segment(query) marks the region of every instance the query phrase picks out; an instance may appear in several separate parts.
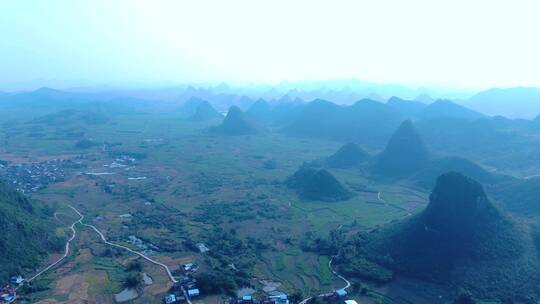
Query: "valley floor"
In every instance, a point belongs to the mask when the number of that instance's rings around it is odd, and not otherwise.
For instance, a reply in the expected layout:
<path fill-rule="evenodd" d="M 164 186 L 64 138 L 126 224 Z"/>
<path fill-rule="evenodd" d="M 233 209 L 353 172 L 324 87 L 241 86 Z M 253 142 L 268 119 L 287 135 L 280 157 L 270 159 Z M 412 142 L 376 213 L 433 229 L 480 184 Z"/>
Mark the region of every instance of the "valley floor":
<path fill-rule="evenodd" d="M 359 173 L 348 170 L 332 170 L 334 174 L 355 192 L 355 196 L 347 201 L 331 203 L 300 200 L 295 193 L 282 184 L 303 162 L 331 155 L 340 146 L 337 142 L 299 139 L 273 133 L 256 136 L 213 136 L 206 133 L 207 124 L 189 123 L 168 114 L 121 116 L 117 122 L 86 129 L 88 137 L 105 144 L 80 150 L 74 147 L 74 140 L 50 137 L 28 138 L 23 127 L 0 151 L 0 158 L 15 164 L 35 163 L 55 159 L 70 159 L 77 167 L 66 168 L 65 178 L 47 184 L 43 188 L 29 193 L 30 197 L 51 203 L 59 203 L 58 219 L 67 227 L 77 217 L 67 206 L 72 205 L 85 216 L 84 223 L 95 226 L 111 242 L 139 251 L 177 273 L 181 264 L 194 262 L 200 265 L 200 273 L 209 272 L 220 260 L 250 272 L 248 280 L 256 289 L 257 296 L 264 294 L 262 280 L 279 282 L 277 289 L 291 294 L 299 293 L 305 296 L 320 294 L 342 287 L 343 282 L 327 268 L 330 257 L 303 250 L 302 245 L 307 238 L 326 238 L 331 230 L 340 229 L 348 235 L 363 231 L 409 216 L 424 207 L 427 201 L 427 193 L 404 184 L 378 184 Z M 120 248 L 108 248 L 92 228 L 77 224 L 78 233 L 72 244 L 72 251 L 63 263 L 36 279 L 34 283 L 40 290 L 23 295 L 33 303 L 114 303 L 114 294 L 122 292 L 127 275 L 126 268 L 137 256 Z M 137 286 L 138 297 L 133 303 L 160 303 L 172 284 L 164 268 L 140 258 L 142 271 L 152 278 L 153 284 Z M 408 283 L 398 283 L 373 290 L 399 302 L 401 298 L 410 298 Z M 221 303 L 224 295 L 214 296 L 204 295 L 193 303 Z M 147 247 L 142 249 L 130 241 L 130 235 L 140 239 Z M 188 244 L 204 244 L 211 251 L 203 253 Z M 375 295 L 358 299 L 368 303 L 379 297 Z M 265 168 L 265 161 L 275 161 L 275 168 Z M 54 133 L 54 128 L 45 128 L 44 132 Z M 228 240 L 224 244 L 221 236 L 225 233 Z M 433 290 L 418 284 L 415 288 Z M 231 244 L 241 244 L 238 250 Z"/>

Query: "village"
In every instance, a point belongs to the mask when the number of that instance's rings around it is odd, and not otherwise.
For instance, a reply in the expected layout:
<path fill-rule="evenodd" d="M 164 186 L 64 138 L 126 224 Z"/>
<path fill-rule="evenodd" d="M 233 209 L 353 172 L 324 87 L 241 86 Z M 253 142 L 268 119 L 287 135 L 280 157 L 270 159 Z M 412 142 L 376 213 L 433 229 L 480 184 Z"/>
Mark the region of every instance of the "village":
<path fill-rule="evenodd" d="M 45 188 L 50 184 L 58 182 L 64 181 L 72 170 L 85 166 L 81 163 L 70 160 L 60 159 L 53 159 L 43 162 L 14 164 L 12 165 L 7 162 L 0 163 L 0 178 L 17 190 L 27 195 Z"/>
<path fill-rule="evenodd" d="M 224 301 L 223 304 L 302 304 L 311 303 L 321 299 L 323 301 L 317 303 L 338 304 L 359 304 L 356 300 L 350 299 L 345 288 L 328 293 L 322 294 L 308 298 L 302 301 L 298 300 L 294 302 L 290 299 L 288 294 L 274 288 L 270 288 L 264 291 L 264 295 L 254 296 L 255 290 L 251 288 L 243 288 L 243 293 L 238 293 L 236 298 L 230 298 Z M 194 263 L 188 263 L 180 265 L 180 269 L 178 278 L 178 282 L 173 285 L 163 300 L 163 304 L 175 304 L 186 303 L 191 304 L 191 300 L 204 296 L 201 292 L 197 285 L 197 281 L 193 276 L 200 268 Z"/>
<path fill-rule="evenodd" d="M 21 286 L 25 283 L 25 279 L 20 275 L 19 275 L 11 277 L 10 284 L 9 284 L 2 288 L 0 288 L 0 304 L 6 304 L 15 302 L 17 299 L 17 291 L 16 293 L 17 288 Z"/>

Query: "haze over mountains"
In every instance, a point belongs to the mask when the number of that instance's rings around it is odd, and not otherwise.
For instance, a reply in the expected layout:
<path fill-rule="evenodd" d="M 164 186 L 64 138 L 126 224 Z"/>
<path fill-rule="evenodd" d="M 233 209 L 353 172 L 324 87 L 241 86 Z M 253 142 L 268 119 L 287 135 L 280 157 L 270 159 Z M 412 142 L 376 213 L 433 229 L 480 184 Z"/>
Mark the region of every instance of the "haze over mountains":
<path fill-rule="evenodd" d="M 225 110 L 231 105 L 236 105 L 241 108 L 246 109 L 257 100 L 261 98 L 268 101 L 286 101 L 299 100 L 310 101 L 316 99 L 328 100 L 338 104 L 352 104 L 362 99 L 370 99 L 380 101 L 388 100 L 390 105 L 399 107 L 399 98 L 416 102 L 405 107 L 414 107 L 408 110 L 401 109 L 408 117 L 415 111 L 422 107 L 422 103 L 430 103 L 438 99 L 453 100 L 457 103 L 484 114 L 492 116 L 498 115 L 510 118 L 520 118 L 533 119 L 540 111 L 540 89 L 524 87 L 508 88 L 494 88 L 479 92 L 473 92 L 451 93 L 451 91 L 423 89 L 410 89 L 406 87 L 397 85 L 384 85 L 354 80 L 335 80 L 337 81 L 286 82 L 276 85 L 258 85 L 234 86 L 225 84 L 200 86 L 180 85 L 172 87 L 141 89 L 82 88 L 63 90 L 57 90 L 49 88 L 43 88 L 33 91 L 9 93 L 4 91 L 0 95 L 0 101 L 11 103 L 30 103 L 34 100 L 53 100 L 57 102 L 82 101 L 101 101 L 121 98 L 125 99 L 132 98 L 143 100 L 169 101 L 184 101 L 194 97 L 209 101 L 220 110 Z M 392 96 L 398 96 L 398 99 L 392 100 Z"/>
<path fill-rule="evenodd" d="M 291 89 L 285 93 L 272 92 L 276 98 L 264 98 L 255 91 L 239 92 L 223 86 L 218 88 L 185 88 L 164 92 L 177 97 L 166 99 L 146 99 L 140 91 L 131 96 L 98 92 L 67 92 L 45 88 L 32 92 L 1 94 L 6 119 L 13 113 L 22 113 L 14 121 L 4 120 L 6 150 L 26 141 L 39 144 L 40 154 L 47 149 L 75 154 L 79 163 L 88 161 L 106 177 L 79 172 L 78 179 L 90 177 L 97 192 L 120 200 L 134 192 L 139 200 L 150 195 L 133 181 L 150 180 L 147 186 L 167 186 L 159 181 L 173 181 L 173 171 L 153 180 L 147 176 L 160 173 L 146 167 L 137 177 L 131 175 L 141 167 L 158 164 L 165 170 L 172 164 L 179 165 L 177 173 L 187 171 L 168 191 L 174 201 L 179 197 L 188 202 L 205 198 L 184 220 L 221 223 L 226 215 L 233 216 L 227 223 L 276 220 L 267 226 L 291 225 L 298 229 L 324 229 L 316 238 L 284 241 L 282 246 L 300 246 L 302 251 L 332 256 L 336 254 L 339 272 L 349 277 L 385 284 L 404 277 L 451 286 L 464 287 L 476 297 L 516 298 L 519 293 L 533 295 L 538 291 L 529 282 L 539 279 L 536 226 L 528 224 L 540 219 L 540 181 L 540 120 L 494 117 L 464 106 L 465 101 L 433 98 L 424 95 L 419 98 L 391 97 L 384 101 L 375 96 L 336 104 L 346 91 L 321 94 L 337 100 L 307 99 L 308 92 Z M 29 244 L 36 233 L 32 225 L 47 225 L 44 211 L 23 210 L 16 210 L 16 221 L 4 216 L 0 224 L 27 235 Z M 44 228 L 42 237 L 48 241 L 21 248 L 37 259 L 10 268 L 3 276 L 31 271 L 44 253 L 57 250 L 57 239 Z M 120 171 L 128 175 L 126 188 L 121 188 L 121 172 L 107 172 L 135 164 L 132 169 Z M 182 248 L 182 244 L 159 240 L 159 248 Z M 245 281 L 226 267 L 219 276 L 234 277 L 243 285 Z M 336 225 L 348 233 L 340 237 L 332 230 Z M 227 196 L 243 195 L 246 201 L 230 201 Z M 149 197 L 144 206 L 158 204 Z M 432 189 L 427 208 L 424 197 Z M 104 180 L 110 175 L 114 178 L 114 185 Z M 6 255 L 25 254 L 7 250 Z M 96 155 L 103 156 L 96 168 Z M 120 142 L 126 136 L 133 136 L 130 141 Z M 320 225 L 309 221 L 329 221 Z M 139 223 L 137 219 L 130 222 L 136 227 Z M 29 218 L 36 220 L 29 224 L 24 221 Z M 489 283 L 504 275 L 496 284 Z M 4 244 L 15 241 L 7 237 Z M 235 266 L 246 266 L 235 260 Z"/>
<path fill-rule="evenodd" d="M 463 105 L 488 115 L 499 115 L 511 118 L 520 118 L 531 119 L 536 117 L 540 111 L 540 88 L 517 87 L 517 88 L 502 89 L 496 88 L 481 92 L 475 95 L 463 102 Z"/>

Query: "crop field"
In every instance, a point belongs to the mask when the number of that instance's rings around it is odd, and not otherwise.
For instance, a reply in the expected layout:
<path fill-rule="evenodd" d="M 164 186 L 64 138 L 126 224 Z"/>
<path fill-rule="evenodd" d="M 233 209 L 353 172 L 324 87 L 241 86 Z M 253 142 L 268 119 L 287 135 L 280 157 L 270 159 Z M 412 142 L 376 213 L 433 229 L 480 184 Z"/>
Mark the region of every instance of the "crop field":
<path fill-rule="evenodd" d="M 185 242 L 204 243 L 214 251 L 215 234 L 221 231 L 234 231 L 234 237 L 249 245 L 254 239 L 266 248 L 261 254 L 234 259 L 235 264 L 245 262 L 253 265 L 251 282 L 264 279 L 280 282 L 283 290 L 307 295 L 330 291 L 344 284 L 328 270 L 329 256 L 301 250 L 301 244 L 308 234 L 324 238 L 331 230 L 358 231 L 372 228 L 409 215 L 426 205 L 427 194 L 405 185 L 376 184 L 360 172 L 338 169 L 331 172 L 356 194 L 346 201 L 336 202 L 307 201 L 285 186 L 284 181 L 304 163 L 332 155 L 340 146 L 338 142 L 290 137 L 276 132 L 253 136 L 215 136 L 205 130 L 216 122 L 204 123 L 187 122 L 174 113 L 116 114 L 110 122 L 90 127 L 78 124 L 57 126 L 39 125 L 39 137 L 28 135 L 38 130 L 23 121 L 13 125 L 3 137 L 6 142 L 0 155 L 17 155 L 21 162 L 44 158 L 72 158 L 82 165 L 66 179 L 32 194 L 34 198 L 62 206 L 73 205 L 84 213 L 86 222 L 95 225 L 112 241 L 136 249 L 127 239 L 132 234 L 162 249 L 154 258 L 176 269 L 181 261 L 205 261 L 208 255 L 187 249 Z M 103 255 L 104 247 L 94 232 L 79 225 L 79 233 L 73 255 L 62 267 L 38 280 L 49 289 L 30 294 L 44 303 L 69 302 L 67 295 L 71 289 L 82 288 L 77 299 L 93 299 L 102 303 L 111 303 L 113 294 L 121 291 L 127 274 L 125 268 L 133 255 L 116 251 L 112 257 Z M 145 303 L 166 291 L 168 282 L 162 269 L 143 262 L 143 269 L 154 278 L 154 284 L 140 289 L 136 303 Z M 68 129 L 79 130 L 77 138 L 60 138 L 54 135 Z M 93 144 L 83 148 L 77 147 L 77 141 L 90 140 Z M 62 207 L 65 222 L 72 220 L 69 209 Z M 130 160 L 119 164 L 119 158 L 127 156 Z M 271 160 L 273 167 L 264 167 Z M 235 255 L 234 251 L 219 254 Z"/>

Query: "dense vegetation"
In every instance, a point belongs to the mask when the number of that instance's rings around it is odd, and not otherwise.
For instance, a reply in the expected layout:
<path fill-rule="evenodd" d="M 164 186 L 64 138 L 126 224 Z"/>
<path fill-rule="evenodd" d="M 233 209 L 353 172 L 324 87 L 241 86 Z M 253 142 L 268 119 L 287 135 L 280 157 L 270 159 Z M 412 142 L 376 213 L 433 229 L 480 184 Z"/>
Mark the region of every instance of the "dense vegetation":
<path fill-rule="evenodd" d="M 324 165 L 331 168 L 353 168 L 358 167 L 369 159 L 369 155 L 361 148 L 357 145 L 353 143 L 347 143 L 340 148 L 336 153 L 330 156 L 324 160 Z"/>
<path fill-rule="evenodd" d="M 540 178 L 535 177 L 528 179 L 513 179 L 496 185 L 493 190 L 494 197 L 500 201 L 504 205 L 505 209 L 514 212 L 527 216 L 536 216 L 540 215 Z"/>
<path fill-rule="evenodd" d="M 488 199 L 481 185 L 477 182 L 458 173 L 451 172 L 440 176 L 430 197 L 430 203 L 424 211 L 401 222 L 360 237 L 357 241 L 355 249 L 356 255 L 344 254 L 345 269 L 365 265 L 367 260 L 399 273 L 456 286 L 465 286 L 477 296 L 506 298 L 536 296 L 538 291 L 533 283 L 538 277 L 537 249 L 529 229 L 517 223 L 495 207 Z M 357 271 L 360 276 L 368 277 L 374 267 L 363 266 Z"/>
<path fill-rule="evenodd" d="M 324 169 L 316 169 L 305 166 L 302 167 L 286 180 L 286 184 L 290 187 L 296 189 L 300 196 L 308 200 L 335 201 L 346 200 L 354 195 L 348 190 L 330 173 Z"/>
<path fill-rule="evenodd" d="M 340 253 L 334 261 L 335 269 L 348 278 L 377 282 L 372 286 L 400 282 L 410 276 L 430 281 L 465 290 L 457 299 L 462 303 L 478 297 L 517 298 L 522 296 L 534 299 L 538 268 L 536 245 L 540 239 L 536 229 L 520 223 L 492 205 L 478 183 L 447 171 L 457 171 L 484 184 L 493 201 L 520 216 L 538 217 L 538 178 L 522 179 L 497 172 L 526 176 L 536 174 L 533 165 L 539 158 L 540 145 L 535 141 L 540 131 L 540 122 L 483 116 L 448 101 L 439 101 L 429 105 L 416 101 L 393 98 L 386 103 L 364 100 L 351 105 L 338 105 L 322 100 L 307 103 L 286 97 L 274 101 L 222 94 L 217 103 L 193 97 L 182 105 L 171 103 L 172 112 L 157 109 L 147 112 L 136 102 L 139 112 L 91 110 L 86 105 L 79 110 L 61 93 L 44 90 L 39 96 L 55 95 L 61 101 L 53 108 L 30 114 L 19 123 L 3 120 L 5 150 L 17 155 L 41 156 L 77 158 L 77 173 L 91 172 L 108 174 L 66 176 L 65 184 L 53 186 L 35 194 L 84 203 L 86 217 L 105 231 L 112 241 L 123 243 L 130 234 L 159 248 L 158 259 L 191 257 L 201 267 L 197 274 L 198 286 L 206 293 L 234 295 L 237 288 L 254 284 L 253 278 L 270 278 L 281 281 L 285 291 L 302 290 L 305 296 L 330 290 L 336 281 L 327 266 L 330 257 Z M 11 231 L 3 238 L 24 244 L 36 253 L 33 261 L 6 273 L 29 272 L 47 249 L 63 249 L 52 238 L 42 244 L 30 241 L 37 233 L 23 233 L 24 239 L 13 239 Z M 128 263 L 126 274 L 110 280 L 129 286 L 140 284 L 138 268 Z M 18 222 L 30 219 L 41 222 L 50 215 L 31 203 L 31 211 L 24 209 L 17 211 L 33 217 L 14 215 Z M 430 206 L 418 214 L 426 202 L 427 189 L 434 188 Z M 234 103 L 225 120 L 213 107 L 223 110 Z M 47 231 L 32 225 L 18 225 L 14 228 Z M 201 254 L 197 245 L 203 242 L 211 251 Z M 105 255 L 112 260 L 128 257 L 119 253 Z M 82 234 L 81 243 L 100 241 Z M 42 104 L 39 99 L 27 98 L 30 103 Z M 300 164 L 314 160 L 294 173 Z M 104 114 L 105 121 L 90 114 Z M 207 125 L 217 124 L 222 123 L 206 132 Z M 512 171 L 525 167 L 531 172 Z M 164 279 L 157 275 L 156 285 Z M 102 258 L 99 252 L 92 258 Z"/>
<path fill-rule="evenodd" d="M 513 179 L 509 176 L 502 175 L 489 172 L 477 164 L 464 158 L 456 157 L 440 157 L 431 159 L 419 170 L 411 177 L 418 185 L 427 189 L 431 189 L 435 184 L 437 177 L 444 173 L 452 171 L 459 172 L 476 180 L 482 183 L 486 183 L 493 184 Z"/>
<path fill-rule="evenodd" d="M 0 183 L 0 228 L 1 232 L 0 237 L 0 282 L 5 282 L 10 275 L 14 275 L 19 273 L 24 274 L 38 266 L 45 254 L 50 251 L 61 251 L 64 243 L 64 238 L 56 235 L 55 230 L 56 225 L 51 222 L 52 215 L 52 211 L 29 200 L 21 194 L 9 188 L 6 184 Z"/>

